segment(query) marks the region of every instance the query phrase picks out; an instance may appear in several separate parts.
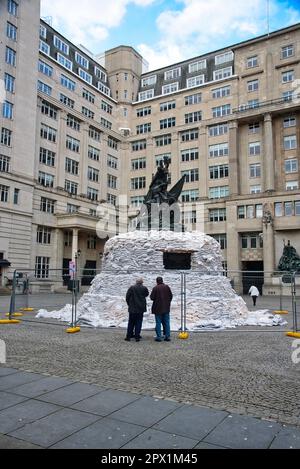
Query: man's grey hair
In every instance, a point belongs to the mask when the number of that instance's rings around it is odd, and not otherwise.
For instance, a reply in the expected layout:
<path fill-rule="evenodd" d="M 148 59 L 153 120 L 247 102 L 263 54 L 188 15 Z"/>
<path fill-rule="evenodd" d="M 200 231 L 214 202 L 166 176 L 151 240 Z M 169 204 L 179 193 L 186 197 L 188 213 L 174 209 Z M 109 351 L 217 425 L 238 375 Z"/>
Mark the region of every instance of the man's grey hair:
<path fill-rule="evenodd" d="M 143 278 L 139 278 L 136 280 L 136 284 L 143 284 Z"/>

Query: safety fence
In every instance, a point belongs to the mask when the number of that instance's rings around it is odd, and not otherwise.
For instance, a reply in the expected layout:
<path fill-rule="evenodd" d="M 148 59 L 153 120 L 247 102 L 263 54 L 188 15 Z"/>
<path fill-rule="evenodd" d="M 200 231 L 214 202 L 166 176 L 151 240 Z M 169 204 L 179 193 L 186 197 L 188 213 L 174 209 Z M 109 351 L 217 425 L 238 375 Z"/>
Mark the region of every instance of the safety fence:
<path fill-rule="evenodd" d="M 295 335 L 300 338 L 300 273 L 295 273 L 291 276 L 292 292 L 292 306 L 293 326 L 292 335 Z"/>
<path fill-rule="evenodd" d="M 145 283 L 150 286 L 154 286 L 156 277 L 162 275 L 171 285 L 180 314 L 180 328 L 184 333 L 187 328 L 187 320 L 188 306 L 191 300 L 197 298 L 197 286 L 199 282 L 194 280 L 196 275 L 200 279 L 204 294 L 209 302 L 219 295 L 217 277 L 227 276 L 234 291 L 246 300 L 249 308 L 254 306 L 258 309 L 267 309 L 275 313 L 284 314 L 293 313 L 293 330 L 298 331 L 300 320 L 299 316 L 300 306 L 300 275 L 280 272 L 246 271 L 208 271 L 204 273 L 202 269 L 182 270 L 177 269 L 150 271 L 145 268 L 141 271 L 117 271 L 102 270 L 103 275 L 108 275 L 108 282 L 115 282 L 115 292 L 125 299 L 126 291 L 138 276 L 143 276 Z M 56 295 L 63 294 L 62 301 L 72 305 L 72 311 L 70 325 L 70 330 L 77 329 L 77 305 L 81 294 L 87 291 L 88 287 L 99 272 L 95 271 L 88 272 L 78 269 L 70 263 L 69 269 L 25 270 L 27 271 L 18 270 L 13 273 L 9 313 L 9 320 L 13 320 L 21 311 L 28 311 L 45 308 L 46 304 L 50 310 L 58 309 L 55 300 Z M 250 298 L 251 287 L 257 288 L 260 296 L 254 295 Z M 216 281 L 206 282 L 208 277 L 216 277 Z M 37 305 L 36 298 L 41 299 L 41 304 Z M 70 296 L 65 296 L 68 291 Z"/>

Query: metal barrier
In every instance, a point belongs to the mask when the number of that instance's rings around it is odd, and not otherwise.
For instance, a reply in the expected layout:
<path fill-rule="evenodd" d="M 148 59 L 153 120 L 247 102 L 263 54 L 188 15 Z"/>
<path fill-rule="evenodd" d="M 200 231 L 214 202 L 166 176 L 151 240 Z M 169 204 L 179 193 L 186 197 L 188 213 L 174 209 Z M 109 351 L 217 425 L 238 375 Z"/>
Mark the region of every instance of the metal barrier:
<path fill-rule="evenodd" d="M 292 300 L 292 304 L 293 324 L 293 330 L 287 333 L 287 335 L 293 337 L 300 338 L 300 273 L 294 272 L 296 273 L 291 274 L 291 282 L 292 290 L 291 288 Z"/>
<path fill-rule="evenodd" d="M 72 303 L 72 312 L 70 324 L 70 333 L 78 327 L 77 312 L 77 305 L 80 293 L 84 284 L 91 282 L 92 278 L 91 271 L 87 276 L 83 269 L 78 272 L 76 267 L 73 272 L 65 268 L 63 269 L 49 269 L 39 270 L 35 269 L 23 271 L 19 269 L 13 274 L 9 316 L 10 320 L 21 311 L 31 310 L 36 306 L 35 295 L 43 294 L 43 304 L 40 304 L 39 309 L 43 309 L 48 303 L 44 301 L 45 295 L 71 292 L 70 300 L 64 298 L 64 303 Z M 248 295 L 249 289 L 252 285 L 258 288 L 260 295 L 257 300 L 256 309 L 269 309 L 278 314 L 287 314 L 289 310 L 293 312 L 296 322 L 294 328 L 297 332 L 300 321 L 297 317 L 299 306 L 299 295 L 296 291 L 296 286 L 300 289 L 300 278 L 295 276 L 291 279 L 291 273 L 254 271 L 231 271 L 225 270 L 204 272 L 199 269 L 199 275 L 224 276 L 228 277 L 234 290 L 239 295 Z M 197 269 L 181 271 L 173 269 L 153 272 L 147 271 L 143 273 L 146 283 L 155 281 L 155 276 L 162 275 L 172 272 L 179 274 L 176 284 L 175 293 L 181 306 L 181 332 L 187 332 L 186 316 L 187 312 L 187 301 L 191 292 L 188 287 L 190 273 L 197 273 Z M 136 275 L 141 275 L 141 271 L 133 272 L 127 271 L 129 281 L 123 287 L 129 287 Z M 249 306 L 251 301 L 248 296 L 247 302 Z M 94 276 L 99 272 L 94 271 Z"/>

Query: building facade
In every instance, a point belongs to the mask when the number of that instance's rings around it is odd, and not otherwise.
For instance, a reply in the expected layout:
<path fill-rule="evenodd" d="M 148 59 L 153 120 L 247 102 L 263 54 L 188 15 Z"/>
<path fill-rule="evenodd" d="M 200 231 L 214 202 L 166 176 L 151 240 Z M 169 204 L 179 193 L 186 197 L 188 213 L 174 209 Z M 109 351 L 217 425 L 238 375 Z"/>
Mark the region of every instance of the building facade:
<path fill-rule="evenodd" d="M 96 235 L 97 207 L 103 201 L 116 206 L 119 195 L 127 195 L 130 218 L 137 214 L 157 166 L 165 155 L 171 158 L 171 179 L 174 183 L 185 173 L 186 182 L 182 195 L 183 219 L 188 229 L 200 229 L 213 236 L 220 242 L 227 268 L 230 272 L 251 271 L 265 271 L 265 292 L 276 292 L 270 276 L 279 262 L 284 243 L 288 240 L 300 251 L 299 129 L 300 109 L 300 24 L 154 71 L 143 73 L 144 60 L 132 47 L 122 46 L 107 51 L 101 59 L 93 56 L 85 48 L 75 46 L 40 18 L 39 0 L 1 2 L 0 21 L 1 78 L 5 89 L 1 115 L 0 184 L 0 264 L 2 259 L 2 284 L 13 269 L 34 269 L 37 278 L 49 277 L 49 269 L 66 269 L 77 251 L 81 251 L 80 266 L 87 274 L 101 268 L 101 256 L 107 235 L 104 229 Z"/>

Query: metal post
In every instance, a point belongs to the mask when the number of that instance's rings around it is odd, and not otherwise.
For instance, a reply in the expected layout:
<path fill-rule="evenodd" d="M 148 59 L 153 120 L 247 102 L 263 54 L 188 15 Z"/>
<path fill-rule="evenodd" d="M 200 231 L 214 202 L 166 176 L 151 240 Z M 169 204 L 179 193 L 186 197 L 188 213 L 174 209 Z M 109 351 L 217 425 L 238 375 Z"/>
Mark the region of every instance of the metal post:
<path fill-rule="evenodd" d="M 183 331 L 183 312 L 184 308 L 183 303 L 184 299 L 183 294 L 184 296 L 183 289 L 183 283 L 184 285 L 183 278 L 183 273 L 181 273 L 181 329 L 179 330 Z"/>
<path fill-rule="evenodd" d="M 17 271 L 15 270 L 13 274 L 12 292 L 11 295 L 10 304 L 9 319 L 11 322 L 12 318 L 12 315 L 15 311 L 15 301 L 16 289 Z"/>
<path fill-rule="evenodd" d="M 294 274 L 294 295 L 295 301 L 294 299 L 295 309 L 295 323 L 294 325 L 296 334 L 298 332 L 298 328 L 297 311 L 297 299 L 296 282 L 296 271 Z"/>
<path fill-rule="evenodd" d="M 282 311 L 282 306 L 283 308 L 282 303 L 282 279 L 281 275 L 279 279 L 280 283 L 280 305 L 279 310 Z"/>
<path fill-rule="evenodd" d="M 183 298 L 184 304 L 183 313 L 184 318 L 183 325 L 183 331 L 186 332 L 186 275 L 184 272 L 183 277 L 184 283 Z"/>
<path fill-rule="evenodd" d="M 77 325 L 77 265 L 78 253 L 79 252 L 75 253 L 75 278 L 74 285 L 75 283 L 74 298 L 74 323 L 73 327 L 76 327 Z"/>
<path fill-rule="evenodd" d="M 297 316 L 296 297 L 296 281 L 295 274 L 294 272 L 291 276 L 291 280 L 292 296 L 292 303 L 293 321 L 293 332 L 297 332 L 297 319 L 296 314 Z"/>

